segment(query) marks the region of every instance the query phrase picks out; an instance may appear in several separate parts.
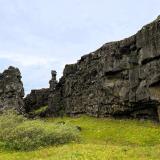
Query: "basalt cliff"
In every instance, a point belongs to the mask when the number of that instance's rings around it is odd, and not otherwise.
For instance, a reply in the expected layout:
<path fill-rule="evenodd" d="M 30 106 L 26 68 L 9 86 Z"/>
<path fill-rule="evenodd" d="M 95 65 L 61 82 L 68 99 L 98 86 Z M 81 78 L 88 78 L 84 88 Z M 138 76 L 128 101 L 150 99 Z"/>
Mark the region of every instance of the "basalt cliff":
<path fill-rule="evenodd" d="M 99 117 L 117 117 L 138 118 L 158 120 L 160 119 L 160 16 L 155 21 L 145 26 L 134 35 L 123 40 L 104 44 L 103 46 L 94 52 L 83 56 L 76 64 L 66 65 L 61 79 L 57 83 L 56 76 L 56 72 L 52 70 L 52 78 L 50 81 L 50 88 L 38 91 L 34 91 L 24 99 L 25 105 L 25 110 L 30 110 L 41 107 L 43 105 L 48 105 L 47 115 L 54 116 L 58 116 L 62 114 L 73 116 L 84 114 Z M 2 89 L 2 98 L 8 100 L 7 96 L 10 96 Z M 20 100 L 23 97 L 17 89 Z"/>

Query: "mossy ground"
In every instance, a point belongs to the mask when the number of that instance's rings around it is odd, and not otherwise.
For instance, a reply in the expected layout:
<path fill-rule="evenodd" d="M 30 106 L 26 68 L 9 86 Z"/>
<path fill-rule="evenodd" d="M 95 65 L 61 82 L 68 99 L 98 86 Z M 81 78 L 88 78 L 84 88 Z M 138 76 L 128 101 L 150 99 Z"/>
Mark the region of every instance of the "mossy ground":
<path fill-rule="evenodd" d="M 81 136 L 81 141 L 79 142 L 73 143 L 57 146 L 43 148 L 35 151 L 27 152 L 14 152 L 1 150 L 0 155 L 0 160 L 127 160 L 160 160 L 160 127 L 158 124 L 148 121 L 125 120 L 103 119 L 98 119 L 84 116 L 79 118 L 65 118 L 47 119 L 45 123 L 55 122 L 66 121 L 78 126 L 82 127 Z"/>

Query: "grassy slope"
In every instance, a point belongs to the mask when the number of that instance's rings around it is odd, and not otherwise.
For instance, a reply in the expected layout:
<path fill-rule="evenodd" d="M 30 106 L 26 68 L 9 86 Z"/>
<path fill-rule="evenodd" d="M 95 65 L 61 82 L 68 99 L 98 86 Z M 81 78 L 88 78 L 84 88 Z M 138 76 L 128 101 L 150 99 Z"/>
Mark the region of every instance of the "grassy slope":
<path fill-rule="evenodd" d="M 74 143 L 66 145 L 55 147 L 50 147 L 31 152 L 17 152 L 1 151 L 0 156 L 0 160 L 61 160 L 121 160 L 125 159 L 130 160 L 130 159 L 134 160 L 159 160 L 160 154 L 160 126 L 147 121 L 143 122 L 127 120 L 98 119 L 94 118 L 84 117 L 79 118 L 67 118 L 59 119 L 61 118 L 47 120 L 47 122 L 68 121 L 72 123 L 82 127 L 82 136 L 80 144 Z"/>

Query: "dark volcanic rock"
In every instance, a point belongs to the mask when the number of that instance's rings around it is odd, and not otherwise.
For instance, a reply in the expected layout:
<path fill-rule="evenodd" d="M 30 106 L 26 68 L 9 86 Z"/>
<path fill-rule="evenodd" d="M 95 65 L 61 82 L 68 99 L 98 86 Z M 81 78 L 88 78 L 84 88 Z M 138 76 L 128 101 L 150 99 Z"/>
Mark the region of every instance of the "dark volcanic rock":
<path fill-rule="evenodd" d="M 21 74 L 18 68 L 10 67 L 2 73 L 0 75 L 0 111 L 2 111 L 7 108 L 7 109 L 10 108 L 16 109 L 18 111 L 22 113 L 23 111 L 24 113 L 24 104 L 23 100 L 24 92 L 23 85 L 21 81 Z"/>
<path fill-rule="evenodd" d="M 53 114 L 57 114 L 57 112 L 63 109 L 65 113 L 69 115 L 86 114 L 98 117 L 105 117 L 109 116 L 120 117 L 147 118 L 157 120 L 160 115 L 160 107 L 158 107 L 160 103 L 160 20 L 158 17 L 155 21 L 145 26 L 135 35 L 120 41 L 108 43 L 104 45 L 96 51 L 82 57 L 76 64 L 66 65 L 63 75 L 56 87 L 55 90 L 51 91 L 49 102 L 49 107 Z"/>
<path fill-rule="evenodd" d="M 62 103 L 63 103 L 62 101 L 61 90 L 61 86 L 59 86 L 57 80 L 56 81 L 56 76 L 57 72 L 53 70 L 52 72 L 51 70 L 52 79 L 49 81 L 50 85 L 50 93 L 48 101 L 48 106 L 55 106 L 53 107 L 49 107 L 48 111 L 48 115 L 50 115 L 59 116 L 62 109 L 61 107 L 63 106 Z"/>
<path fill-rule="evenodd" d="M 57 72 L 54 70 L 52 70 L 51 73 L 52 77 L 50 81 L 49 80 L 50 87 L 50 91 L 53 92 L 54 92 L 56 87 L 58 83 L 56 79 Z"/>
<path fill-rule="evenodd" d="M 49 82 L 50 86 L 49 88 L 42 89 L 32 90 L 30 94 L 27 95 L 24 99 L 25 105 L 25 109 L 27 113 L 28 113 L 41 108 L 41 107 L 48 106 L 48 100 L 51 96 L 52 98 L 52 94 L 55 90 L 55 88 L 58 82 L 57 83 L 56 77 L 56 73 L 57 75 L 56 71 L 52 70 L 54 71 L 51 71 L 52 78 L 51 79 Z M 50 112 L 49 110 L 48 112 Z M 46 112 L 45 113 L 46 115 Z"/>
<path fill-rule="evenodd" d="M 32 90 L 30 94 L 29 94 L 24 98 L 25 106 L 25 111 L 28 113 L 32 111 L 48 105 L 48 99 L 50 92 L 49 88 L 45 88 L 47 89 Z"/>

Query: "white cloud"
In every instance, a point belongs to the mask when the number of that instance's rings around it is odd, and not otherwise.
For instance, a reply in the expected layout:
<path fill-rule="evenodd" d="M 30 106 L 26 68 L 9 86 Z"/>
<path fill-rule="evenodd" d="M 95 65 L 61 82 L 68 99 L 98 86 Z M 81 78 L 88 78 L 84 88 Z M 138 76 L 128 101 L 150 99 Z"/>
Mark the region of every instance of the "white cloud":
<path fill-rule="evenodd" d="M 57 59 L 49 57 L 45 57 L 45 55 L 39 55 L 39 56 L 32 54 L 33 55 L 29 54 L 26 54 L 28 53 L 24 54 L 12 53 L 4 52 L 0 52 L 0 59 L 7 59 L 13 62 L 17 63 L 22 66 L 24 67 L 37 66 L 43 66 L 47 65 L 51 63 L 57 62 Z"/>

